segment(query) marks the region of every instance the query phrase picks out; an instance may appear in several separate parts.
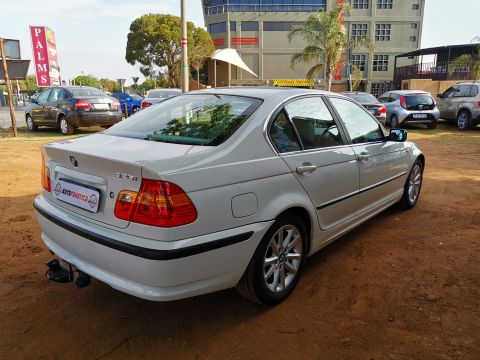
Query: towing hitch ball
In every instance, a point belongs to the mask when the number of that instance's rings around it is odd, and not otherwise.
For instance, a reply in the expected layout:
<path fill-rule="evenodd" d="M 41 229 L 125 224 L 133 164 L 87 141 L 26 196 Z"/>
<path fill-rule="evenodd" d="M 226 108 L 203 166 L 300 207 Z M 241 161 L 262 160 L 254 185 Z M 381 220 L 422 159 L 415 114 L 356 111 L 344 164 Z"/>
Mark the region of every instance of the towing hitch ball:
<path fill-rule="evenodd" d="M 90 276 L 79 270 L 72 270 L 72 267 L 70 265 L 68 270 L 62 267 L 58 259 L 50 259 L 46 264 L 48 269 L 45 275 L 48 279 L 56 282 L 61 283 L 75 282 L 76 287 L 80 289 L 86 287 L 90 284 Z"/>

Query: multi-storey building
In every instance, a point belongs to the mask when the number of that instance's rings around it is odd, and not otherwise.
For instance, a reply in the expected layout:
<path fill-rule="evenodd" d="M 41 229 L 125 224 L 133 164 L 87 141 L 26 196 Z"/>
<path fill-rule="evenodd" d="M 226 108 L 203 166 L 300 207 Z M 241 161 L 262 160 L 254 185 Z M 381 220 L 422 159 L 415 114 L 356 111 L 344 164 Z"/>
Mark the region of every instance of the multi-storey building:
<path fill-rule="evenodd" d="M 301 39 L 297 38 L 289 42 L 287 34 L 293 25 L 306 20 L 311 13 L 320 9 L 327 11 L 335 7 L 340 0 L 203 0 L 205 22 L 217 49 L 228 47 L 236 49 L 244 61 L 259 77 L 258 79 L 246 72 L 221 62 L 217 63 L 217 85 L 227 85 L 230 78 L 232 85 L 261 84 L 268 84 L 277 79 L 303 79 L 312 64 L 298 64 L 293 70 L 290 65 L 291 56 L 305 47 L 306 43 Z M 376 94 L 381 91 L 392 82 L 395 56 L 420 48 L 425 0 L 350 0 L 352 9 L 344 19 L 350 37 L 369 35 L 376 41 L 376 53 L 371 55 L 364 49 L 357 49 L 349 54 L 351 63 L 357 65 L 363 73 L 364 82 L 362 86 Z M 346 86 L 346 67 L 336 74 L 336 89 Z M 213 63 L 209 63 L 209 74 L 213 74 Z M 405 59 L 405 65 L 411 64 L 412 59 Z M 209 81 L 213 82 L 212 75 Z"/>

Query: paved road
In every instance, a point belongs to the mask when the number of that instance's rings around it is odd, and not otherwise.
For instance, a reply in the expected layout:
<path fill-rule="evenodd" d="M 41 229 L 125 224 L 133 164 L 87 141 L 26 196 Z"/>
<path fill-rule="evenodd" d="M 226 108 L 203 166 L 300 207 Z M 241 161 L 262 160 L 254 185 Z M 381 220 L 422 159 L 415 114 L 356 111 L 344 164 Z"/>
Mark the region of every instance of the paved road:
<path fill-rule="evenodd" d="M 10 128 L 11 126 L 11 121 L 10 117 L 9 108 L 7 107 L 0 107 L 0 128 Z M 24 113 L 23 108 L 17 108 L 16 107 L 15 112 L 17 123 L 17 127 L 27 126 L 26 125 L 24 118 Z"/>

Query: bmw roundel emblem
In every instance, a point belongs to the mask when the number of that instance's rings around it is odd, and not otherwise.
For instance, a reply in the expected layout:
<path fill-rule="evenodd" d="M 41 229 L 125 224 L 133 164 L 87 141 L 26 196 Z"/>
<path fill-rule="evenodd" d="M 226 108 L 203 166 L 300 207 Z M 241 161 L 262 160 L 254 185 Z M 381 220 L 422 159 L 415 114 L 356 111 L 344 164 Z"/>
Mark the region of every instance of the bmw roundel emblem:
<path fill-rule="evenodd" d="M 70 155 L 70 161 L 74 167 L 78 167 L 78 160 L 72 155 Z"/>

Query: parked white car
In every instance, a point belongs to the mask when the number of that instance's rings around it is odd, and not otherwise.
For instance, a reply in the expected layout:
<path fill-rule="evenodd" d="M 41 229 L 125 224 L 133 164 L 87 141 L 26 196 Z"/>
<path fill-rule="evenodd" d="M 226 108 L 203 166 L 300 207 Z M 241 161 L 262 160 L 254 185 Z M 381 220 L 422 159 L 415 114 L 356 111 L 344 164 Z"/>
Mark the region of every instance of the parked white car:
<path fill-rule="evenodd" d="M 126 293 L 150 300 L 174 300 L 236 286 L 243 295 L 255 301 L 268 304 L 278 303 L 290 294 L 298 282 L 307 258 L 329 243 L 392 205 L 399 203 L 407 209 L 415 205 L 419 196 L 425 159 L 414 143 L 406 142 L 406 130 L 394 129 L 388 134 L 370 113 L 353 100 L 339 94 L 299 89 L 236 88 L 199 91 L 179 96 L 145 110 L 101 133 L 43 145 L 43 192 L 34 202 L 45 245 L 59 258 L 49 262 L 48 278 L 61 282 L 75 281 L 78 287 L 87 286 L 90 276 Z"/>

